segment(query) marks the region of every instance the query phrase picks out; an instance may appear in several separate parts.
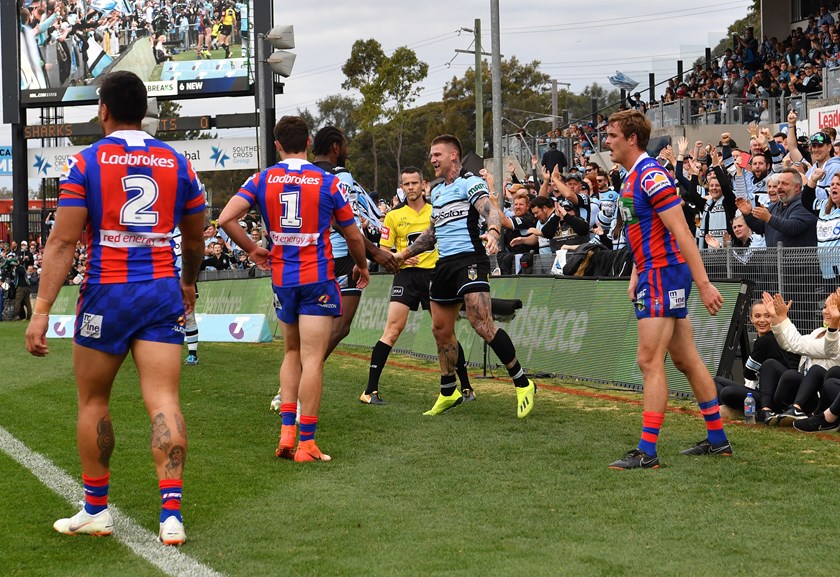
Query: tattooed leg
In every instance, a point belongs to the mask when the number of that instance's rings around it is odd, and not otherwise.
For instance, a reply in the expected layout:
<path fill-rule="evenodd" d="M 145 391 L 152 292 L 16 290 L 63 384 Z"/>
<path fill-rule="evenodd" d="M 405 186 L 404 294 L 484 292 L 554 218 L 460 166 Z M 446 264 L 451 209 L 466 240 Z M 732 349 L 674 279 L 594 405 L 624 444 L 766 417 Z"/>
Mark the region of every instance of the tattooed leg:
<path fill-rule="evenodd" d="M 454 375 L 458 354 L 458 348 L 454 330 L 455 324 L 461 304 L 445 305 L 431 301 L 430 306 L 432 317 L 432 329 L 436 341 L 439 361 L 442 375 Z"/>
<path fill-rule="evenodd" d="M 183 417 L 179 410 L 160 412 L 152 418 L 151 449 L 160 479 L 178 479 L 182 477 L 186 456 L 186 429 Z"/>
<path fill-rule="evenodd" d="M 78 400 L 77 442 L 83 473 L 88 476 L 98 478 L 108 474 L 110 460 L 115 444 L 113 427 L 108 408 L 108 404 L 113 380 L 125 355 L 112 355 L 90 348 L 74 345 L 73 358 Z"/>
<path fill-rule="evenodd" d="M 108 414 L 99 421 L 97 428 L 97 445 L 99 449 L 99 463 L 108 470 L 111 455 L 115 445 L 114 432 L 112 423 Z"/>
<path fill-rule="evenodd" d="M 486 292 L 477 292 L 464 295 L 464 299 L 467 317 L 477 334 L 483 338 L 488 343 L 494 339 L 497 329 L 493 320 L 490 293 Z"/>

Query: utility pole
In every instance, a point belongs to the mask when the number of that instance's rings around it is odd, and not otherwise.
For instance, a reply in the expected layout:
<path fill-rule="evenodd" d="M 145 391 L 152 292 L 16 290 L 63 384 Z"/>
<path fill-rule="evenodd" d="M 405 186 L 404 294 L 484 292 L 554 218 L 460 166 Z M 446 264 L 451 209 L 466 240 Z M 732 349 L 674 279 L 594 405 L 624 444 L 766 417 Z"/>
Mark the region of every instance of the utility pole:
<path fill-rule="evenodd" d="M 461 28 L 462 31 L 474 33 L 474 42 L 475 48 L 473 51 L 458 49 L 454 50 L 457 53 L 475 54 L 475 85 L 474 89 L 475 97 L 475 153 L 479 156 L 483 158 L 484 154 L 484 142 L 483 119 L 484 110 L 483 101 L 483 72 L 481 64 L 482 62 L 481 56 L 492 56 L 492 53 L 481 52 L 481 23 L 480 19 L 475 19 L 473 29 Z"/>
<path fill-rule="evenodd" d="M 494 165 L 494 177 L 499 198 L 503 198 L 504 181 L 503 174 L 502 139 L 501 61 L 500 36 L 500 17 L 499 0 L 491 0 L 491 14 L 492 84 L 493 145 Z"/>
<path fill-rule="evenodd" d="M 552 96 L 551 100 L 552 106 L 552 131 L 556 130 L 558 127 L 559 110 L 558 112 L 558 85 L 566 86 L 567 92 L 570 86 L 570 83 L 562 83 L 552 78 Z M 564 105 L 565 103 L 565 97 L 564 99 Z"/>

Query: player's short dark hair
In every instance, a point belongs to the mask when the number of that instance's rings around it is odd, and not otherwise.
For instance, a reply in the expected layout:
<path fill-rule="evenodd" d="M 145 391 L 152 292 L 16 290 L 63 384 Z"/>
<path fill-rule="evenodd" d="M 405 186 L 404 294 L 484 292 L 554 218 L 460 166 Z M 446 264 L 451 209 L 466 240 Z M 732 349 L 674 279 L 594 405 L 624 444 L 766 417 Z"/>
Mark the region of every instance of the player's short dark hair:
<path fill-rule="evenodd" d="M 421 169 L 414 166 L 407 166 L 402 168 L 400 172 L 400 177 L 404 174 L 419 174 L 421 181 L 425 179 L 424 175 Z"/>
<path fill-rule="evenodd" d="M 617 124 L 625 139 L 629 139 L 632 134 L 636 134 L 637 138 L 637 145 L 639 149 L 645 150 L 649 142 L 652 126 L 649 120 L 639 111 L 635 109 L 630 109 L 617 112 L 612 114 L 608 120 L 608 124 Z"/>
<path fill-rule="evenodd" d="M 431 144 L 433 146 L 437 144 L 444 144 L 455 148 L 458 154 L 459 161 L 463 156 L 463 151 L 461 143 L 459 139 L 455 136 L 448 134 L 443 134 L 434 138 Z"/>
<path fill-rule="evenodd" d="M 275 139 L 281 146 L 286 153 L 299 153 L 305 151 L 308 143 L 309 135 L 308 128 L 304 120 L 300 116 L 282 116 L 274 128 L 274 135 Z"/>
<path fill-rule="evenodd" d="M 117 71 L 107 74 L 103 79 L 99 88 L 99 102 L 106 106 L 111 117 L 119 123 L 140 124 L 147 113 L 147 91 L 144 83 L 135 73 L 128 71 Z"/>
<path fill-rule="evenodd" d="M 345 142 L 345 137 L 342 131 L 336 127 L 331 125 L 321 128 L 316 134 L 313 141 L 312 152 L 316 155 L 324 155 L 328 154 L 333 144 L 338 144 L 339 146 Z"/>

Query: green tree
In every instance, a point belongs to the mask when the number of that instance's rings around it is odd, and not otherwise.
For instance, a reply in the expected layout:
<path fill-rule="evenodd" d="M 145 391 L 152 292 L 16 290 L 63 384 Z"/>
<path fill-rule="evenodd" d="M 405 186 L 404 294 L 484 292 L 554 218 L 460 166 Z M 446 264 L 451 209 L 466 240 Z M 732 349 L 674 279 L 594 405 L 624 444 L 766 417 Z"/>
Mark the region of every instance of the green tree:
<path fill-rule="evenodd" d="M 550 84 L 550 77 L 539 70 L 540 61 L 521 63 L 515 56 L 501 62 L 501 77 L 503 105 L 503 117 L 507 122 L 503 129 L 513 131 L 536 118 L 550 114 L 551 107 Z M 447 119 L 457 125 L 462 125 L 466 132 L 452 132 L 464 140 L 474 140 L 476 121 L 474 113 L 475 107 L 475 69 L 470 67 L 462 78 L 454 77 L 444 88 L 444 102 Z M 482 90 L 484 97 L 482 121 L 485 135 L 492 135 L 492 76 L 489 63 L 482 60 Z M 488 140 L 492 143 L 492 136 L 488 136 Z M 465 122 L 461 122 L 458 117 L 463 118 Z"/>
<path fill-rule="evenodd" d="M 357 135 L 359 129 L 355 115 L 355 111 L 358 106 L 358 101 L 348 96 L 338 94 L 328 96 L 316 102 L 316 113 L 311 112 L 307 109 L 298 109 L 298 113 L 307 123 L 313 133 L 317 132 L 321 128 L 328 125 L 336 126 L 342 130 L 350 141 Z"/>
<path fill-rule="evenodd" d="M 401 47 L 396 49 L 392 55 L 385 60 L 379 70 L 379 81 L 383 88 L 383 92 L 386 99 L 383 110 L 384 121 L 388 123 L 387 142 L 395 161 L 396 173 L 400 173 L 404 137 L 408 120 L 406 110 L 416 99 L 422 87 L 419 83 L 426 78 L 428 71 L 428 64 L 419 60 L 414 52 L 406 47 Z"/>
<path fill-rule="evenodd" d="M 360 129 L 368 132 L 372 140 L 371 151 L 373 158 L 373 186 L 375 190 L 378 185 L 378 155 L 375 125 L 380 119 L 383 113 L 383 95 L 382 86 L 378 79 L 378 71 L 387 58 L 379 42 L 374 39 L 354 41 L 350 56 L 341 69 L 346 78 L 341 87 L 347 90 L 356 90 L 361 94 L 362 100 L 355 114 Z"/>

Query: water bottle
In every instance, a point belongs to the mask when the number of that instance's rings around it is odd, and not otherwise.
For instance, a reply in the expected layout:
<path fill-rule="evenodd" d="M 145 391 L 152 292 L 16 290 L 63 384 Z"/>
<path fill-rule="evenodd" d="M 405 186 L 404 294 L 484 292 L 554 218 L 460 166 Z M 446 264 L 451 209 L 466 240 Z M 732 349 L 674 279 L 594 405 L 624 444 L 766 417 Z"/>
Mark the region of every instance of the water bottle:
<path fill-rule="evenodd" d="M 744 401 L 744 420 L 746 424 L 750 425 L 754 425 L 756 422 L 756 403 L 752 393 L 748 393 Z"/>

